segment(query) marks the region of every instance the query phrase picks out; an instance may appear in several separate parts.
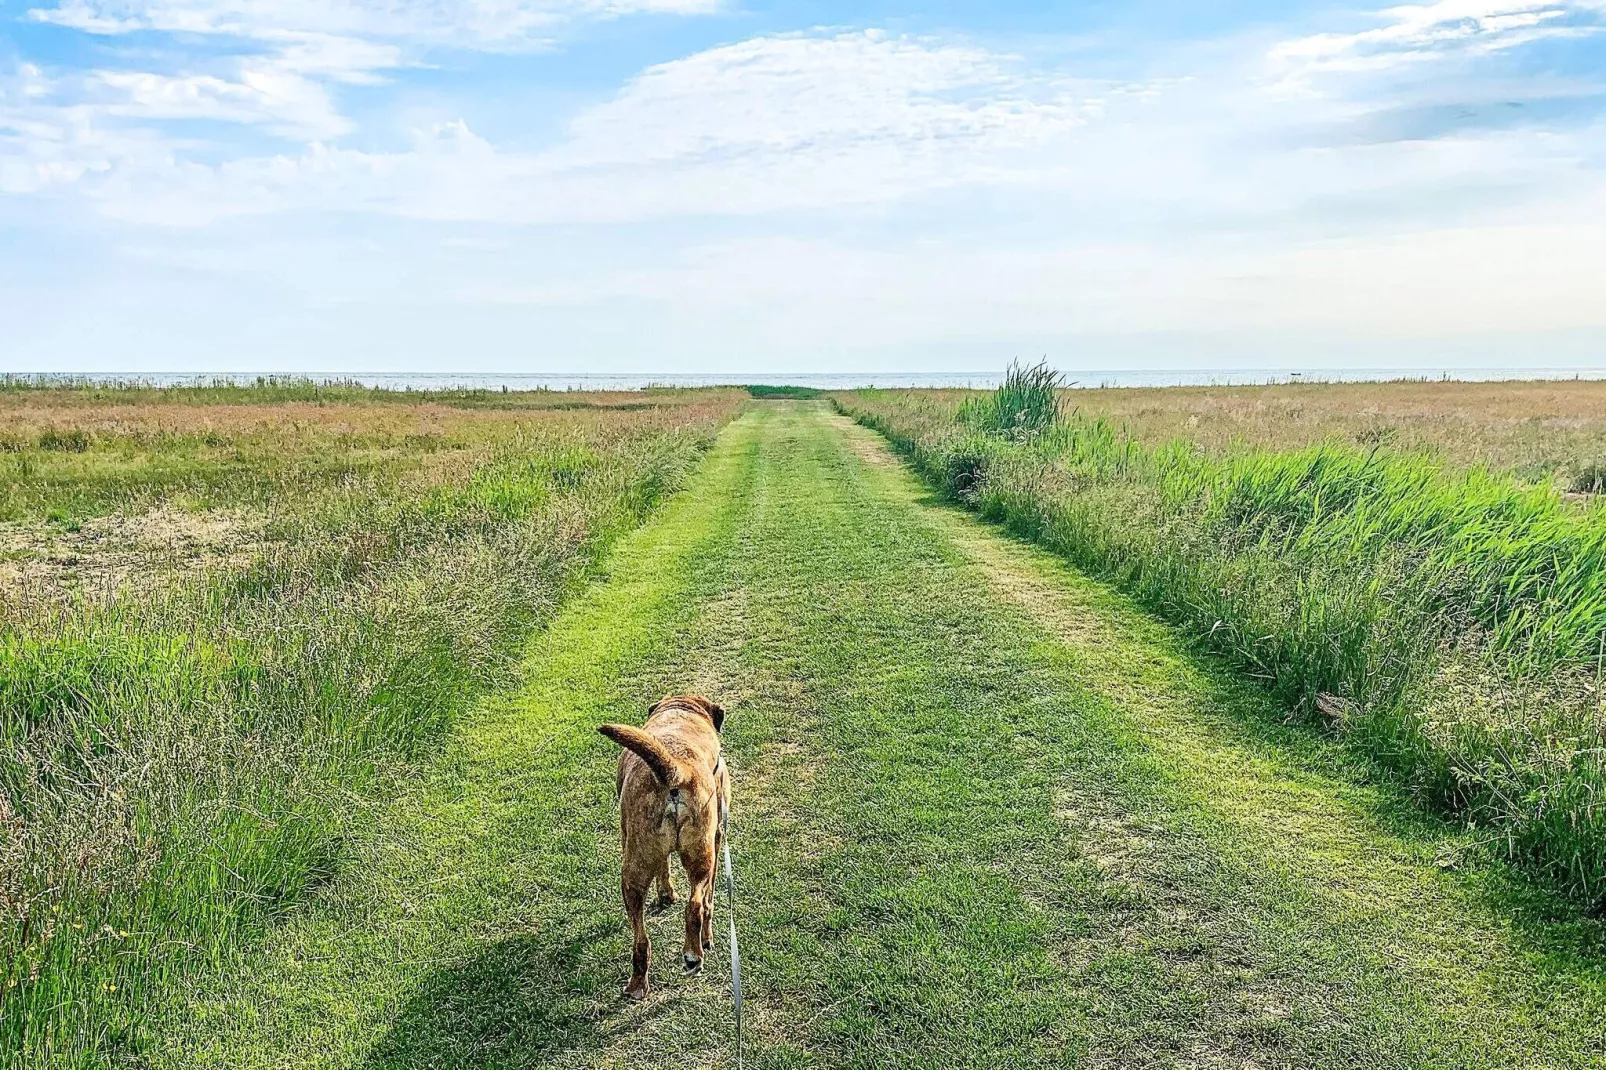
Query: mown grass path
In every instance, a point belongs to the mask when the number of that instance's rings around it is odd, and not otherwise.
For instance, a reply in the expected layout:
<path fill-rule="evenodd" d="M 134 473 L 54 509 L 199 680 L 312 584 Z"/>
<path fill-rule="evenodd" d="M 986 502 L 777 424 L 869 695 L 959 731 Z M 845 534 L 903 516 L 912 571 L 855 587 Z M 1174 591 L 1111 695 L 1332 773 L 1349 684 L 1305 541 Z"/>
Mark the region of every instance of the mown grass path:
<path fill-rule="evenodd" d="M 619 1001 L 629 945 L 618 900 L 611 747 L 592 730 L 602 720 L 635 719 L 660 692 L 701 688 L 732 709 L 726 737 L 737 779 L 734 844 L 743 882 L 742 934 L 749 998 L 748 1066 L 1374 1066 L 1493 1067 L 1600 1066 L 1606 1061 L 1606 954 L 1601 929 L 1488 870 L 1453 866 L 1468 844 L 1363 777 L 1340 750 L 1292 728 L 1255 692 L 1185 651 L 1168 632 L 1101 587 L 931 499 L 873 435 L 815 405 L 766 404 L 727 430 L 694 487 L 615 551 L 608 576 L 531 646 L 527 684 L 463 722 L 432 774 L 373 815 L 350 868 L 321 902 L 289 921 L 271 945 L 173 1011 L 157 1065 L 400 1067 L 732 1066 L 724 951 L 700 979 L 674 974 L 675 914 L 655 921 L 655 995 L 639 1008 Z"/>

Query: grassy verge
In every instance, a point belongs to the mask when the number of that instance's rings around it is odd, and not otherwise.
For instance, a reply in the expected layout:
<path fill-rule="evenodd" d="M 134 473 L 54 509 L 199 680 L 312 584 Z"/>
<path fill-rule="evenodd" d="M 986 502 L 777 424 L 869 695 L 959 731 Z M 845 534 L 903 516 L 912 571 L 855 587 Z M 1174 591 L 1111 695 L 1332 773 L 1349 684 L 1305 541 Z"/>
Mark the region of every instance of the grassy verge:
<path fill-rule="evenodd" d="M 914 393 L 861 392 L 835 396 L 841 410 L 886 435 L 926 476 L 955 498 L 1124 588 L 1243 667 L 1296 709 L 1331 726 L 1406 779 L 1418 796 L 1484 830 L 1496 849 L 1595 904 L 1606 890 L 1606 716 L 1600 688 L 1606 622 L 1606 513 L 1565 502 L 1554 490 L 1477 469 L 1448 471 L 1420 456 L 1333 443 L 1296 450 L 1207 452 L 1185 441 L 1145 444 L 1101 419 L 1072 413 L 1004 434 L 974 414 L 1009 401 L 1004 392 L 984 402 Z"/>
<path fill-rule="evenodd" d="M 262 516 L 252 552 L 210 567 L 141 568 L 118 584 L 15 582 L 0 590 L 0 1055 L 11 1065 L 96 1065 L 129 1057 L 147 1041 L 148 1008 L 167 990 L 261 932 L 344 865 L 348 816 L 479 693 L 506 678 L 524 636 L 551 613 L 607 548 L 681 485 L 738 400 L 735 392 L 660 398 L 650 407 L 524 407 L 489 418 L 440 405 L 398 413 L 380 402 L 310 411 L 267 398 L 221 413 L 193 396 L 133 413 L 65 392 L 43 395 L 53 427 L 72 413 L 86 448 L 71 453 L 81 464 L 17 495 L 37 525 L 66 503 L 140 522 L 149 506 L 181 512 L 224 503 Z M 156 485 L 134 479 L 105 495 L 106 477 L 135 455 L 157 465 L 195 449 L 232 453 L 195 462 L 212 474 Z M 330 479 L 320 459 L 326 446 L 341 442 L 371 459 Z M 236 437 L 227 446 L 193 441 L 209 433 Z"/>

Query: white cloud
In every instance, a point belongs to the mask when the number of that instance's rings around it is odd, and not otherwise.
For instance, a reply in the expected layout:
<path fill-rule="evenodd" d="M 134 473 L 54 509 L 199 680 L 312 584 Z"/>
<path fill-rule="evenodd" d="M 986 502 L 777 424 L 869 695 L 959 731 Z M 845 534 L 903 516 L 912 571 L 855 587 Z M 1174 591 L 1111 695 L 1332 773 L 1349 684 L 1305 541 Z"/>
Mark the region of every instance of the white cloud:
<path fill-rule="evenodd" d="M 137 169 L 155 173 L 175 167 L 190 150 L 209 149 L 162 125 L 175 120 L 206 120 L 255 126 L 292 140 L 311 142 L 340 138 L 353 128 L 330 94 L 327 81 L 370 82 L 396 61 L 394 48 L 367 45 L 355 50 L 332 38 L 287 40 L 279 51 L 216 64 L 216 73 L 159 74 L 145 71 L 94 70 L 51 78 L 32 65 L 23 65 L 10 79 L 0 78 L 0 191 L 18 192 L 94 180 Z"/>
<path fill-rule="evenodd" d="M 0 194 L 32 194 L 60 186 L 71 186 L 109 172 L 113 160 L 130 161 L 141 158 L 152 162 L 166 151 L 151 152 L 160 139 L 144 132 L 120 133 L 102 130 L 95 123 L 92 109 L 51 104 L 49 99 L 58 92 L 59 83 L 31 65 L 24 64 L 10 78 L 0 78 Z"/>
<path fill-rule="evenodd" d="M 1025 69 L 1019 59 L 968 46 L 868 32 L 827 36 L 799 34 L 765 37 L 707 51 L 644 71 L 614 101 L 581 114 L 570 126 L 575 137 L 564 156 L 580 165 L 673 161 L 733 154 L 834 151 L 871 141 L 976 144 L 998 147 L 1040 140 L 1086 121 L 1094 105 L 1051 77 Z"/>
<path fill-rule="evenodd" d="M 340 146 L 349 127 L 317 75 L 366 82 L 403 61 L 396 47 L 323 34 L 279 35 L 271 53 L 239 61 L 228 76 L 97 73 L 83 103 L 53 109 L 40 101 L 38 89 L 10 114 L 34 133 L 13 137 L 25 160 L 11 160 L 10 189 L 73 183 L 104 213 L 132 222 L 193 227 L 233 217 L 302 210 L 380 214 L 435 221 L 509 223 L 618 222 L 679 216 L 744 216 L 889 203 L 966 187 L 1011 187 L 1053 195 L 1095 231 L 1122 219 L 1140 226 L 1243 226 L 1371 211 L 1366 205 L 1425 205 L 1458 186 L 1536 188 L 1579 166 L 1567 138 L 1465 136 L 1401 149 L 1316 142 L 1299 149 L 1287 139 L 1354 120 L 1364 94 L 1321 98 L 1269 91 L 1256 57 L 1194 79 L 1125 87 L 1075 80 L 1053 69 L 967 43 L 866 32 L 766 35 L 646 69 L 610 100 L 579 111 L 550 149 L 515 152 L 491 143 L 458 120 L 419 130 L 409 146 L 380 152 Z M 103 119 L 215 118 L 256 125 L 309 143 L 305 150 L 202 162 L 179 144 L 99 130 Z M 1472 10 L 1471 0 L 1449 0 L 1428 8 L 1391 9 L 1391 41 L 1417 40 Z M 1518 14 L 1485 1 L 1475 8 L 1485 20 Z"/>
<path fill-rule="evenodd" d="M 31 10 L 32 18 L 97 34 L 119 34 L 142 30 L 271 39 L 283 34 L 314 34 L 482 49 L 519 48 L 538 42 L 565 23 L 580 19 L 613 18 L 637 13 L 700 14 L 720 9 L 720 0 L 416 0 L 406 3 L 388 0 L 150 0 L 63 0 L 55 6 Z"/>
<path fill-rule="evenodd" d="M 287 138 L 309 142 L 335 140 L 353 130 L 353 124 L 339 111 L 326 82 L 362 85 L 383 84 L 382 72 L 402 66 L 401 51 L 394 46 L 315 34 L 280 34 L 271 52 L 223 62 L 222 73 L 169 75 L 140 71 L 96 70 L 83 76 L 80 103 L 110 117 L 150 121 L 202 119 L 263 126 Z"/>
<path fill-rule="evenodd" d="M 201 119 L 252 126 L 301 143 L 335 143 L 355 128 L 339 107 L 332 88 L 338 85 L 375 86 L 434 47 L 510 52 L 542 46 L 565 25 L 583 19 L 604 19 L 645 12 L 696 14 L 716 10 L 722 0 L 431 0 L 403 3 L 392 0 L 65 0 L 29 11 L 33 19 L 105 36 L 144 31 L 212 37 L 224 54 L 179 71 L 93 70 L 57 79 L 46 93 L 0 95 L 0 131 L 13 131 L 0 145 L 8 150 L 0 163 L 8 189 L 37 188 L 132 166 L 185 173 L 183 138 L 163 136 L 159 123 Z M 169 152 L 152 156 L 150 145 L 165 141 Z M 130 138 L 127 127 L 144 123 L 146 132 Z M 77 161 L 63 167 L 62 153 Z"/>
<path fill-rule="evenodd" d="M 366 152 L 319 142 L 303 153 L 239 158 L 208 166 L 176 159 L 152 166 L 117 167 L 90 192 L 109 214 L 145 222 L 200 225 L 222 217 L 298 208 L 381 212 L 428 219 L 514 222 L 613 221 L 677 214 L 754 214 L 777 210 L 881 202 L 965 184 L 1019 181 L 1031 177 L 1031 152 L 1063 139 L 1097 115 L 1103 104 L 1089 91 L 1031 71 L 1020 59 L 971 47 L 871 33 L 767 36 L 648 69 L 612 100 L 579 113 L 558 145 L 542 152 L 503 152 L 457 121 L 422 130 L 406 151 Z M 125 78 L 115 83 L 130 99 L 119 107 L 163 115 L 208 115 L 339 134 L 341 122 L 310 85 L 274 62 L 237 80 Z"/>
<path fill-rule="evenodd" d="M 99 110 L 105 116 L 150 120 L 202 119 L 236 123 L 263 124 L 288 136 L 307 139 L 336 138 L 351 130 L 351 125 L 335 108 L 326 90 L 316 83 L 270 65 L 253 65 L 241 70 L 237 81 L 206 75 L 168 76 L 139 72 L 100 71 L 88 76 L 92 88 L 100 99 Z"/>
<path fill-rule="evenodd" d="M 311 77 L 320 76 L 348 84 L 373 85 L 383 80 L 372 72 L 401 68 L 406 62 L 403 51 L 397 45 L 303 31 L 283 31 L 262 37 L 276 46 L 269 62 L 275 69 Z"/>
<path fill-rule="evenodd" d="M 1508 50 L 1546 38 L 1590 35 L 1606 31 L 1606 0 L 1440 0 L 1434 4 L 1392 7 L 1376 13 L 1383 26 L 1352 33 L 1320 33 L 1285 42 L 1272 49 L 1271 59 L 1283 65 L 1290 79 L 1299 79 L 1316 73 L 1381 70 L 1451 56 L 1479 55 Z"/>

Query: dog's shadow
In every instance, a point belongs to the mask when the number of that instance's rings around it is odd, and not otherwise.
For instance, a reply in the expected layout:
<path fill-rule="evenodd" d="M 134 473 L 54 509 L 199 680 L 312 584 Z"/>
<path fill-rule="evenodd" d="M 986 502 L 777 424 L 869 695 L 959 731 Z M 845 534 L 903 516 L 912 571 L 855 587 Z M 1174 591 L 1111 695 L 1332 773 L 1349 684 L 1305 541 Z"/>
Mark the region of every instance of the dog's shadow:
<path fill-rule="evenodd" d="M 618 943 L 618 924 L 593 923 L 558 943 L 543 933 L 523 933 L 488 944 L 466 962 L 433 971 L 419 983 L 387 1031 L 372 1048 L 365 1064 L 371 1070 L 412 1070 L 416 1068 L 482 1070 L 549 1065 L 555 1056 L 599 1050 L 620 1028 L 633 1027 L 662 1011 L 664 1004 L 655 1001 L 643 1007 L 627 1008 L 618 997 L 621 979 L 619 956 L 593 954 L 591 949 Z"/>

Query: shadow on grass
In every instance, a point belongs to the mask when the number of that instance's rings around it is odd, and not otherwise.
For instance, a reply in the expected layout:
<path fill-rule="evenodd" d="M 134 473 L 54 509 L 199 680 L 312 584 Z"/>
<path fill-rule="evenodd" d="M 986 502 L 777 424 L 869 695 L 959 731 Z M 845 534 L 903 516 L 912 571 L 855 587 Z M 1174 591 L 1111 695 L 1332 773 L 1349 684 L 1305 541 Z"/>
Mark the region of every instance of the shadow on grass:
<path fill-rule="evenodd" d="M 598 1050 L 622 1027 L 633 1028 L 668 1005 L 658 1000 L 627 1014 L 619 998 L 620 964 L 614 957 L 591 955 L 589 950 L 618 936 L 618 924 L 593 923 L 558 943 L 547 933 L 521 933 L 487 945 L 468 961 L 432 972 L 417 987 L 386 1034 L 376 1043 L 365 1065 L 372 1070 L 411 1070 L 415 1068 L 481 1070 L 548 1065 L 556 1055 Z"/>

